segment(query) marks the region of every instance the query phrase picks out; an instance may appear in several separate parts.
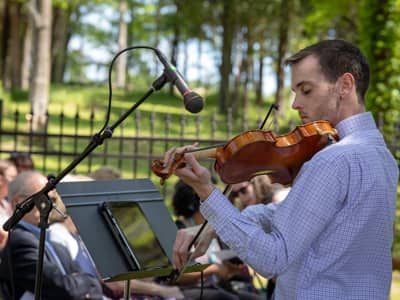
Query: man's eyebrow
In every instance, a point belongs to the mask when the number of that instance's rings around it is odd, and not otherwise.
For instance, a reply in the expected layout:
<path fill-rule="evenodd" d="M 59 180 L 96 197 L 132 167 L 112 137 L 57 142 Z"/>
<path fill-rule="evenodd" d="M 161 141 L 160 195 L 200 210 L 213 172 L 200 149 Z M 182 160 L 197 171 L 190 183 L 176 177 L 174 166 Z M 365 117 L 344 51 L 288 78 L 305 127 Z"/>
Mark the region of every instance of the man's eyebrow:
<path fill-rule="evenodd" d="M 310 81 L 304 80 L 302 82 L 301 80 L 298 84 L 297 82 L 296 88 L 297 88 L 305 84 L 310 83 Z"/>
<path fill-rule="evenodd" d="M 307 80 L 303 80 L 301 81 L 295 85 L 295 87 L 291 89 L 293 90 L 297 88 L 299 88 L 305 84 L 311 84 L 312 82 Z"/>

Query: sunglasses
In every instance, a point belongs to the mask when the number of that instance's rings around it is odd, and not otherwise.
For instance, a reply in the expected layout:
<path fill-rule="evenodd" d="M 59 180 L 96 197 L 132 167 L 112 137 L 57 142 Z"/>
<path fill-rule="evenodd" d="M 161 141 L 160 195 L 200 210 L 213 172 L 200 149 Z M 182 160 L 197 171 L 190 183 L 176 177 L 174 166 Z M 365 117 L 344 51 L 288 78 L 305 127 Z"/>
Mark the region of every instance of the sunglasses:
<path fill-rule="evenodd" d="M 246 186 L 241 188 L 236 191 L 234 191 L 232 190 L 230 195 L 233 197 L 238 197 L 240 193 L 241 194 L 243 195 L 247 194 L 247 187 L 249 186 Z"/>

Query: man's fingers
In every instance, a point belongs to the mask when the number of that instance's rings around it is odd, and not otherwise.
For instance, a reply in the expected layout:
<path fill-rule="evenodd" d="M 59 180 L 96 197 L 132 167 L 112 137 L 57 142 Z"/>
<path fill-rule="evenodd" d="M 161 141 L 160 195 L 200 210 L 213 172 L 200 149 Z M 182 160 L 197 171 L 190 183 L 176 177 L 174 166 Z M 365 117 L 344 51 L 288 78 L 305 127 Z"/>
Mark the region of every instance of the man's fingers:
<path fill-rule="evenodd" d="M 196 159 L 193 154 L 189 153 L 186 153 L 185 156 L 185 160 L 187 164 L 189 164 L 195 174 L 199 174 L 203 167 L 200 164 Z"/>
<path fill-rule="evenodd" d="M 165 152 L 163 161 L 163 165 L 164 167 L 168 167 L 172 164 L 173 156 L 175 155 L 176 149 L 175 147 L 170 149 L 166 152 Z"/>
<path fill-rule="evenodd" d="M 177 154 L 181 154 L 186 152 L 187 151 L 194 150 L 197 148 L 198 144 L 197 142 L 193 144 L 188 146 L 180 147 L 178 148 L 174 147 L 165 152 L 163 162 L 163 167 L 165 168 L 169 168 L 169 167 L 174 161 L 176 153 Z"/>
<path fill-rule="evenodd" d="M 184 266 L 188 259 L 189 254 L 188 252 L 188 248 L 191 242 L 192 238 L 192 236 L 181 230 L 178 230 L 175 242 L 173 248 L 173 263 L 175 268 L 180 269 Z"/>

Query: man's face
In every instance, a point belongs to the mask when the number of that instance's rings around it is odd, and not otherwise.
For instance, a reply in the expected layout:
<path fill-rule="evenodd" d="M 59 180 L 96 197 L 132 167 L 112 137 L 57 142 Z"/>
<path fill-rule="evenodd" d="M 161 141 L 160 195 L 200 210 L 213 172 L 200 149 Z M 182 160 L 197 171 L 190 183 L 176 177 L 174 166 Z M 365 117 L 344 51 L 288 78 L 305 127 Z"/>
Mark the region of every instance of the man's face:
<path fill-rule="evenodd" d="M 297 110 L 303 123 L 306 123 L 321 120 L 325 120 L 331 122 L 334 126 L 338 121 L 337 113 L 340 105 L 338 89 L 335 83 L 331 83 L 326 80 L 320 69 L 318 59 L 313 56 L 308 56 L 298 62 L 292 66 L 292 89 L 295 94 L 295 98 L 291 108 Z"/>
<path fill-rule="evenodd" d="M 20 203 L 26 199 L 28 197 L 42 189 L 46 184 L 47 182 L 47 178 L 43 176 L 38 177 L 37 175 L 30 180 L 26 183 L 29 187 L 29 189 L 27 193 L 27 195 L 17 195 L 13 201 L 14 205 L 16 203 Z M 34 225 L 38 225 L 40 221 L 40 214 L 39 210 L 35 206 L 31 211 L 24 215 L 25 216 L 21 219 L 23 220 Z M 50 198 L 54 196 L 56 192 L 52 191 L 48 193 Z"/>
<path fill-rule="evenodd" d="M 253 185 L 247 182 L 243 182 L 241 183 L 233 184 L 232 186 L 232 190 L 231 194 L 235 197 L 239 197 L 242 208 L 246 208 L 247 206 L 257 204 L 257 201 L 254 190 Z"/>

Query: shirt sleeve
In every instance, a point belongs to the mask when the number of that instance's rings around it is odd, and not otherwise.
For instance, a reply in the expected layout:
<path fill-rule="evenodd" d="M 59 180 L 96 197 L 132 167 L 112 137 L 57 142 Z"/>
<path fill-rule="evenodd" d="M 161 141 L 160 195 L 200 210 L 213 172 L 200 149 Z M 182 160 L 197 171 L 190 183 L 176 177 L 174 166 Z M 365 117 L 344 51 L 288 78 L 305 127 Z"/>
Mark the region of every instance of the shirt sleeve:
<path fill-rule="evenodd" d="M 245 210 L 241 213 L 233 206 L 219 190 L 214 190 L 206 201 L 201 205 L 201 212 L 214 228 L 219 237 L 247 263 L 263 276 L 270 277 L 280 274 L 310 247 L 312 243 L 324 229 L 335 213 L 340 207 L 340 203 L 345 197 L 346 168 L 339 166 L 340 160 L 332 161 L 319 156 L 304 165 L 294 185 L 284 201 L 278 206 L 264 205 Z"/>

